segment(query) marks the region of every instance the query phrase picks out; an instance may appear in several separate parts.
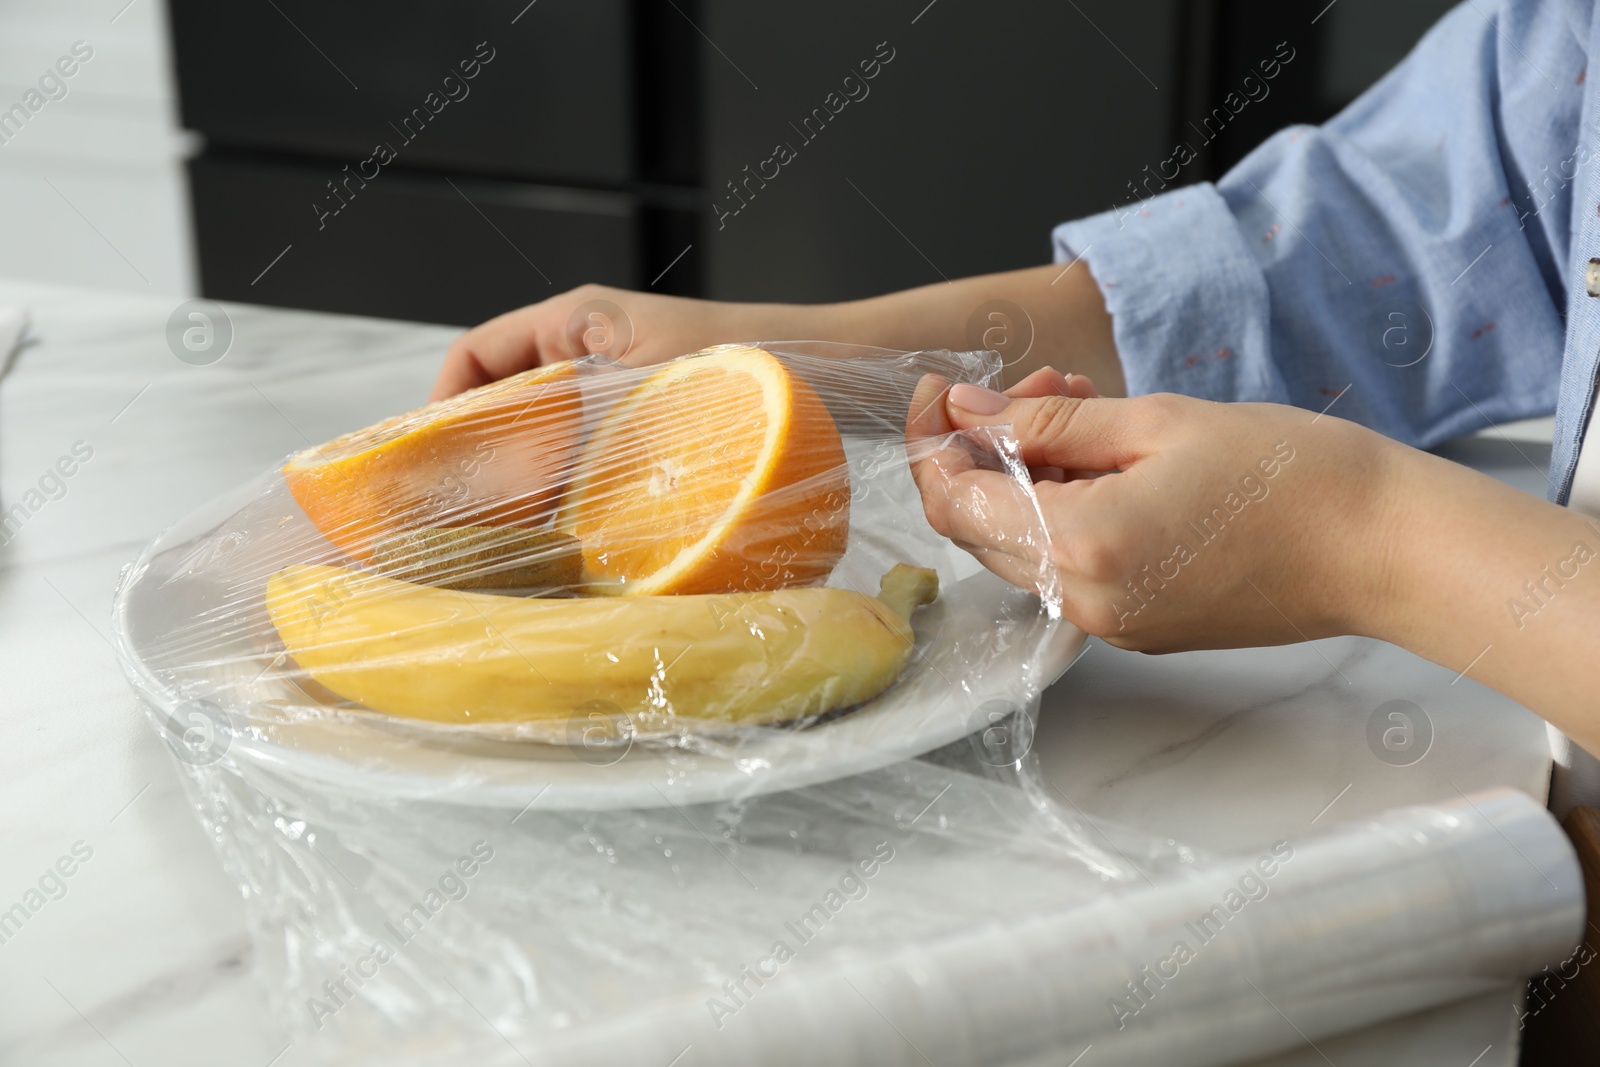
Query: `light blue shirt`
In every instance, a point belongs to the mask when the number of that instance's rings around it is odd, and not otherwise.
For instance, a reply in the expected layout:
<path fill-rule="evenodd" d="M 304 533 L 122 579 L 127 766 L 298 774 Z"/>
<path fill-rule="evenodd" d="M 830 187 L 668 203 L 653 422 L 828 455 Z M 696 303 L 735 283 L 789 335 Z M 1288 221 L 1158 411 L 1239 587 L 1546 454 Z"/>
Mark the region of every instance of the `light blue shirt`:
<path fill-rule="evenodd" d="M 1600 74 L 1588 77 L 1588 57 L 1600 54 L 1593 0 L 1469 0 L 1443 18 L 1402 63 L 1325 126 L 1281 130 L 1216 183 L 1164 189 L 1156 162 L 1140 176 L 1153 196 L 1058 228 L 1053 235 L 1058 262 L 1083 256 L 1105 294 L 1131 394 L 1171 391 L 1221 400 L 1269 400 L 1337 414 L 1423 448 L 1496 422 L 1557 413 L 1549 497 L 1565 502 L 1591 406 L 1600 351 L 1600 300 L 1587 294 L 1586 265 L 1600 253 Z"/>

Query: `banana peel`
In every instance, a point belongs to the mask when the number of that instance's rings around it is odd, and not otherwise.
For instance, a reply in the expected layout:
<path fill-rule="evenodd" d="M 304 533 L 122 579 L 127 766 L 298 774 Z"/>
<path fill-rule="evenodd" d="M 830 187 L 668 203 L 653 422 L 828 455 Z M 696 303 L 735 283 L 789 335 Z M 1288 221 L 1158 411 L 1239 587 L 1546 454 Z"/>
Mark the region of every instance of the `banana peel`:
<path fill-rule="evenodd" d="M 344 698 L 392 715 L 450 723 L 559 722 L 581 716 L 601 701 L 636 719 L 659 724 L 671 719 L 767 724 L 821 715 L 868 701 L 896 682 L 913 648 L 912 612 L 937 596 L 937 575 L 929 569 L 898 565 L 884 576 L 878 598 L 847 589 L 810 587 L 718 595 L 669 595 L 620 598 L 532 599 L 441 589 L 334 566 L 294 565 L 271 575 L 266 586 L 266 608 L 289 654 L 316 682 Z"/>

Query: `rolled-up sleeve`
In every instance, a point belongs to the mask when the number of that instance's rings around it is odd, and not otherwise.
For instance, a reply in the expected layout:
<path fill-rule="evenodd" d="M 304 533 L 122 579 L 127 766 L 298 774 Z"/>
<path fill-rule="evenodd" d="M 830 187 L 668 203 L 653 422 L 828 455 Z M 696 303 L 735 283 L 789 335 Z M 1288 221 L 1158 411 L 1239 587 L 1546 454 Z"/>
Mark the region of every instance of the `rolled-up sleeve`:
<path fill-rule="evenodd" d="M 1157 196 L 1125 213 L 1117 210 L 1060 226 L 1054 233 L 1058 261 L 1082 257 L 1089 265 L 1107 301 L 1130 395 L 1176 390 L 1209 399 L 1290 401 L 1290 395 L 1271 358 L 1270 301 L 1267 277 L 1249 249 L 1227 203 L 1212 184 L 1201 184 Z"/>
<path fill-rule="evenodd" d="M 1167 189 L 1116 210 L 1058 226 L 1053 236 L 1057 261 L 1086 260 L 1111 313 L 1130 394 L 1169 390 L 1220 400 L 1264 400 L 1335 411 L 1409 443 L 1425 445 L 1496 422 L 1550 413 L 1555 408 L 1562 357 L 1573 176 L 1588 161 L 1579 126 L 1591 5 L 1574 3 L 1486 3 L 1476 0 L 1447 14 L 1404 61 L 1337 117 L 1321 127 L 1290 127 L 1268 140 L 1217 183 Z"/>

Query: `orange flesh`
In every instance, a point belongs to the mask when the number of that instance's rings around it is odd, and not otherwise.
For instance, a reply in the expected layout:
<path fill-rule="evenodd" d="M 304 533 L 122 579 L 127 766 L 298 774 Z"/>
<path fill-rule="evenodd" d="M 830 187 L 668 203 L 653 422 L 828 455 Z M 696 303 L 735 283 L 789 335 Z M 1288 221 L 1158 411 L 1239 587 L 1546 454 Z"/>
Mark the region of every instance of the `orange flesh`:
<path fill-rule="evenodd" d="M 373 541 L 390 534 L 430 526 L 536 526 L 549 518 L 570 467 L 578 433 L 581 399 L 571 364 L 557 364 L 526 372 L 335 439 L 293 457 L 282 470 L 290 492 L 322 534 L 351 557 L 369 563 Z"/>
<path fill-rule="evenodd" d="M 667 364 L 620 401 L 602 421 L 580 455 L 578 473 L 564 503 L 560 522 L 583 543 L 586 569 L 603 590 L 631 593 L 698 593 L 778 588 L 824 579 L 843 552 L 848 531 L 849 486 L 842 443 L 832 419 L 816 394 L 768 353 L 753 348 L 729 348 Z"/>

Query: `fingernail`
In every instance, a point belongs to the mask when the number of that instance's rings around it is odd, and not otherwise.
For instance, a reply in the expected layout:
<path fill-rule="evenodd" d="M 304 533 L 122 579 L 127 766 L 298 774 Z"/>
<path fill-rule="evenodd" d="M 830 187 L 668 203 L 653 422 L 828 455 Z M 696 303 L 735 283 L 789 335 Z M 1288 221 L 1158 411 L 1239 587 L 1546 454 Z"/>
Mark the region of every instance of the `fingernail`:
<path fill-rule="evenodd" d="M 1010 400 L 1002 394 L 981 386 L 961 382 L 951 388 L 948 398 L 950 404 L 973 414 L 986 416 L 998 414 L 1009 405 Z"/>

